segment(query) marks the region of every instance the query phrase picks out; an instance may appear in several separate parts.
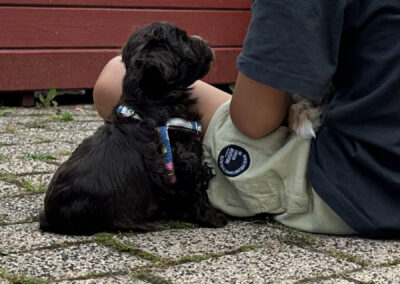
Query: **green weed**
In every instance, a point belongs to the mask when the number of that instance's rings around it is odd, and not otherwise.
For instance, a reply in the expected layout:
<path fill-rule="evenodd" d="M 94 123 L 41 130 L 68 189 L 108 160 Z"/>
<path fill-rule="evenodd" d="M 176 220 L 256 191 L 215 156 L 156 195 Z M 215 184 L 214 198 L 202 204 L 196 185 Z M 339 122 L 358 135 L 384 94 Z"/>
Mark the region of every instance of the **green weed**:
<path fill-rule="evenodd" d="M 72 114 L 68 112 L 65 112 L 63 113 L 58 116 L 58 120 L 61 122 L 65 122 L 72 121 L 74 119 Z"/>
<path fill-rule="evenodd" d="M 14 174 L 5 172 L 0 172 L 0 180 L 11 183 L 14 183 L 18 181 L 18 176 Z"/>
<path fill-rule="evenodd" d="M 235 88 L 235 84 L 230 84 L 229 87 L 230 91 L 233 93 Z"/>
<path fill-rule="evenodd" d="M 54 100 L 57 95 L 57 91 L 56 88 L 51 88 L 47 93 L 46 95 L 42 94 L 39 95 L 39 102 L 35 103 L 38 108 L 47 108 L 51 106 L 55 106 L 54 107 L 58 106 L 58 103 Z"/>
<path fill-rule="evenodd" d="M 37 193 L 42 193 L 46 192 L 47 188 L 47 183 L 42 181 L 43 179 L 43 174 L 40 178 L 40 180 L 39 184 L 34 184 L 31 182 L 23 178 L 21 184 L 24 189 L 30 192 Z"/>

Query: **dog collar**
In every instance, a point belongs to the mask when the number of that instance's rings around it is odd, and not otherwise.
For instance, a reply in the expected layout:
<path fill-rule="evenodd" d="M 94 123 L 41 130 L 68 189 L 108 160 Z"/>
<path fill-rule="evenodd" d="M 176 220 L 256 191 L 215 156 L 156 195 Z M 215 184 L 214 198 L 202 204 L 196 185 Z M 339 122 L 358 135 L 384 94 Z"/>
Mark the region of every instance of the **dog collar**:
<path fill-rule="evenodd" d="M 140 116 L 136 113 L 136 111 L 127 106 L 121 105 L 116 109 L 116 113 L 121 115 L 125 117 L 131 117 L 135 119 L 142 120 Z"/>
<path fill-rule="evenodd" d="M 166 165 L 166 167 L 169 171 L 170 181 L 172 184 L 176 182 L 176 178 L 174 169 L 174 165 L 173 161 L 172 152 L 168 131 L 169 128 L 180 128 L 187 129 L 194 132 L 199 133 L 201 130 L 201 123 L 194 121 L 189 121 L 179 118 L 173 118 L 168 120 L 165 126 L 162 126 L 157 129 L 159 129 L 160 139 L 162 143 L 162 149 Z"/>

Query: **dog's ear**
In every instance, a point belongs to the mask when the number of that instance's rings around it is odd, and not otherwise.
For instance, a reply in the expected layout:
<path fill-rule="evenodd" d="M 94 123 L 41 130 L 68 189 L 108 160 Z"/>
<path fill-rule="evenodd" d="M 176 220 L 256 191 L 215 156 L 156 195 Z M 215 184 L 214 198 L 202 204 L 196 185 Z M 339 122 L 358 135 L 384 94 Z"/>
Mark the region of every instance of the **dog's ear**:
<path fill-rule="evenodd" d="M 177 77 L 179 66 L 178 67 L 179 58 L 174 57 L 173 53 L 169 51 L 168 47 L 165 43 L 155 40 L 149 43 L 147 48 L 149 51 L 144 59 L 139 58 L 136 65 L 142 67 L 141 76 L 139 86 L 145 90 L 150 95 L 161 95 L 166 92 L 168 92 L 175 82 Z"/>

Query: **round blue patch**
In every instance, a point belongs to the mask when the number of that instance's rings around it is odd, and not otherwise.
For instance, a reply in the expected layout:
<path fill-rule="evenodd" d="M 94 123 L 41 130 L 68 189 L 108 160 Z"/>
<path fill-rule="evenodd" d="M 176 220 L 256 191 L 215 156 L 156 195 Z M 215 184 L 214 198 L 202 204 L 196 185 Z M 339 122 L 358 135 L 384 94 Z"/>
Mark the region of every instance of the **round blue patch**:
<path fill-rule="evenodd" d="M 239 146 L 235 145 L 230 145 L 223 148 L 220 152 L 218 158 L 218 164 L 219 168 L 226 176 L 233 177 L 237 176 L 241 174 L 247 170 L 250 164 L 250 157 L 247 151 L 243 148 Z"/>

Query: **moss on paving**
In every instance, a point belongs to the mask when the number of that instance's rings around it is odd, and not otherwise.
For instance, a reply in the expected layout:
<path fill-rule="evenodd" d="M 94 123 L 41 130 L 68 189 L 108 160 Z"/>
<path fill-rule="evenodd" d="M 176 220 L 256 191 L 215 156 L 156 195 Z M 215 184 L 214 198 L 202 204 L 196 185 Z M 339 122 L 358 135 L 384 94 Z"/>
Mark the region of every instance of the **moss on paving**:
<path fill-rule="evenodd" d="M 56 159 L 56 158 L 50 155 L 38 154 L 27 154 L 23 157 L 24 159 L 33 160 L 48 161 L 52 161 Z"/>
<path fill-rule="evenodd" d="M 241 252 L 246 252 L 254 250 L 258 248 L 259 248 L 259 246 L 253 245 L 246 245 L 239 248 L 240 253 Z"/>
<path fill-rule="evenodd" d="M 72 152 L 66 151 L 62 152 L 59 152 L 55 154 L 58 156 L 71 156 L 72 154 Z"/>
<path fill-rule="evenodd" d="M 289 227 L 285 227 L 284 233 L 279 237 L 279 241 L 288 245 L 295 245 L 303 248 L 307 248 L 311 247 L 316 244 L 317 240 L 315 238 L 312 234 L 297 230 Z"/>
<path fill-rule="evenodd" d="M 395 266 L 400 264 L 400 259 L 395 259 L 395 260 L 381 264 L 380 267 L 388 267 Z"/>
<path fill-rule="evenodd" d="M 191 223 L 182 221 L 174 220 L 172 221 L 166 222 L 166 223 L 161 225 L 161 229 L 163 230 L 180 229 L 189 229 L 198 228 L 198 225 L 196 224 Z"/>
<path fill-rule="evenodd" d="M 173 282 L 164 279 L 153 275 L 147 271 L 143 271 L 143 270 L 141 271 L 137 271 L 132 274 L 132 277 L 136 279 L 140 280 L 153 284 L 172 284 Z"/>
<path fill-rule="evenodd" d="M 12 283 L 17 284 L 45 284 L 50 283 L 48 280 L 30 277 L 22 274 L 16 274 L 10 273 L 6 271 L 2 270 L 0 270 L 0 277 L 9 281 Z"/>
<path fill-rule="evenodd" d="M 125 252 L 130 253 L 136 256 L 149 261 L 153 263 L 162 261 L 162 258 L 156 255 L 151 254 L 144 251 L 132 245 L 128 244 L 126 244 L 116 239 L 117 235 L 109 233 L 99 233 L 94 236 L 94 240 L 96 243 L 111 247 L 121 252 Z"/>
<path fill-rule="evenodd" d="M 351 254 L 345 252 L 339 251 L 328 251 L 329 254 L 339 259 L 354 263 L 361 266 L 361 267 L 365 267 L 368 266 L 368 262 L 357 257 Z"/>

